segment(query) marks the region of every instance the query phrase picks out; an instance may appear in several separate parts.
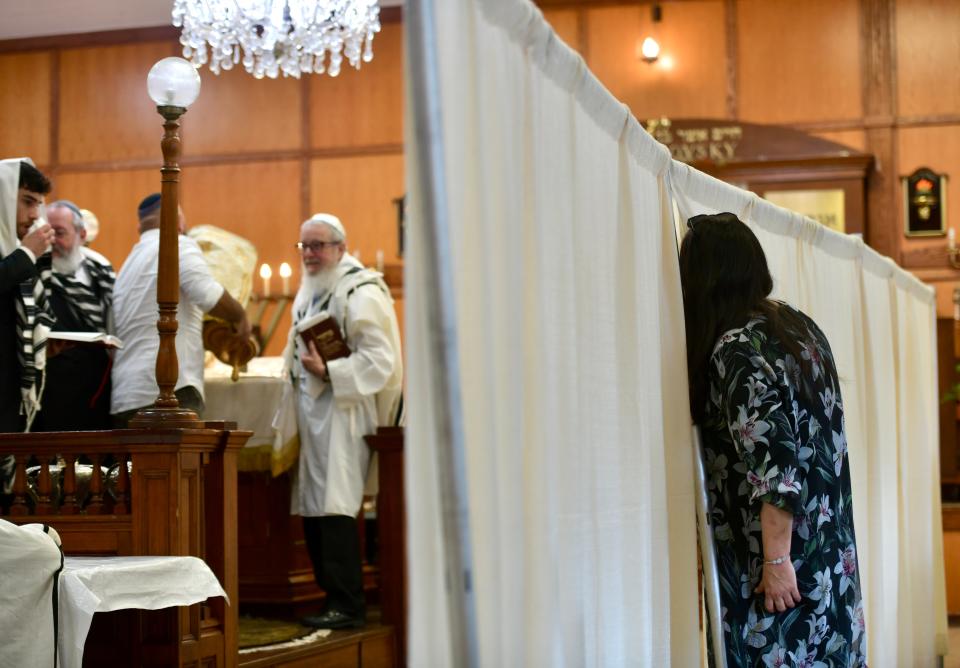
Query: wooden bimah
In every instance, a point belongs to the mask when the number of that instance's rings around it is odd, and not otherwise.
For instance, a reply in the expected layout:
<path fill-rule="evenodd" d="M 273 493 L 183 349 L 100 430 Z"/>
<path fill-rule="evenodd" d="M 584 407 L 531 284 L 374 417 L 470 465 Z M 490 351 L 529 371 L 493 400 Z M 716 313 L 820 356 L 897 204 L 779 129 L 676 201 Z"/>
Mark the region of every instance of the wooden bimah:
<path fill-rule="evenodd" d="M 84 665 L 193 666 L 237 666 L 237 639 L 237 453 L 251 434 L 224 423 L 207 423 L 203 429 L 154 429 L 56 433 L 0 434 L 0 453 L 14 455 L 17 464 L 12 500 L 4 519 L 21 524 L 43 522 L 55 528 L 61 536 L 64 553 L 71 556 L 94 555 L 138 556 L 149 555 L 194 556 L 204 560 L 217 577 L 230 599 L 214 598 L 193 606 L 155 610 L 125 610 L 95 615 L 84 651 Z"/>

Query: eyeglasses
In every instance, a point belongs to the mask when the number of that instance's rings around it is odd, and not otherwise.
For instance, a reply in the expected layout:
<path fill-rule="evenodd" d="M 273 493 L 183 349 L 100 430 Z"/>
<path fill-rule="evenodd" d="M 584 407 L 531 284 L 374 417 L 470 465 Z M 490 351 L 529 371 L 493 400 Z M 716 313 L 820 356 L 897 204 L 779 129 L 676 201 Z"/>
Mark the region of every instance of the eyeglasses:
<path fill-rule="evenodd" d="M 338 246 L 342 243 L 339 241 L 316 241 L 312 242 L 297 242 L 296 247 L 302 252 L 308 251 L 316 253 L 318 252 L 322 252 L 325 248 Z"/>

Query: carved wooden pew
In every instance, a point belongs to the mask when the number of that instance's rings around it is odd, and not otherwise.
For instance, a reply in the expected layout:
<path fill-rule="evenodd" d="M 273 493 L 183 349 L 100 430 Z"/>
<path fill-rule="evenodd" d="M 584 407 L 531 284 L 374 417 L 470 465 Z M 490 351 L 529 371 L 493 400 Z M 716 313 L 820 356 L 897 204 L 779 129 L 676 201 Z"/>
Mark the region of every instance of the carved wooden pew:
<path fill-rule="evenodd" d="M 22 524 L 36 522 L 52 525 L 60 534 L 66 555 L 157 555 L 194 556 L 204 559 L 217 576 L 230 599 L 230 606 L 220 597 L 193 606 L 152 611 L 124 611 L 96 614 L 85 648 L 84 665 L 118 665 L 128 657 L 130 666 L 237 666 L 237 598 L 236 457 L 251 432 L 231 430 L 229 424 L 208 422 L 205 429 L 164 429 L 32 434 L 0 434 L 0 454 L 12 454 L 16 460 L 16 477 L 7 520 Z M 89 484 L 81 486 L 75 470 L 89 467 Z M 109 480 L 101 465 L 112 462 Z M 28 486 L 28 468 L 34 481 L 32 494 Z"/>

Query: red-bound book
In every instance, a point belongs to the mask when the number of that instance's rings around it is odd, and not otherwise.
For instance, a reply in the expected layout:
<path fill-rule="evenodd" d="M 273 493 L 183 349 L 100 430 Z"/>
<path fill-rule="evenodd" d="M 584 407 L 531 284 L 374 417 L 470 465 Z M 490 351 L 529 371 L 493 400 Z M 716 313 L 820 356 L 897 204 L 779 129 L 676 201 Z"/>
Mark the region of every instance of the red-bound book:
<path fill-rule="evenodd" d="M 307 345 L 311 340 L 326 364 L 331 360 L 350 356 L 351 352 L 344 339 L 340 329 L 334 318 L 327 311 L 323 311 L 304 320 L 297 325 L 297 331 Z"/>

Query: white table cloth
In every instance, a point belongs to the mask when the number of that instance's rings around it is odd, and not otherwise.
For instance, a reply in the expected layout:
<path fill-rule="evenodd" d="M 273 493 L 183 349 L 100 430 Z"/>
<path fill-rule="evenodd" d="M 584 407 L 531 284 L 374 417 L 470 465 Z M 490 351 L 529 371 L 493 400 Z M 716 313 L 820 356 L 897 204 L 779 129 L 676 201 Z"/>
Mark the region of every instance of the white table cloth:
<path fill-rule="evenodd" d="M 226 594 L 215 576 L 206 563 L 195 557 L 150 556 L 134 557 L 71 557 L 67 556 L 59 580 L 59 608 L 58 651 L 61 668 L 81 668 L 85 641 L 94 613 L 133 608 L 154 610 L 174 606 L 191 605 L 219 595 L 226 598 Z"/>
<path fill-rule="evenodd" d="M 211 363 L 205 370 L 204 378 L 205 390 L 205 419 L 235 421 L 239 429 L 254 431 L 245 447 L 250 448 L 272 444 L 274 436 L 271 424 L 282 396 L 282 359 L 278 357 L 257 357 L 250 361 L 236 383 L 229 378 L 233 368 L 219 362 Z"/>

